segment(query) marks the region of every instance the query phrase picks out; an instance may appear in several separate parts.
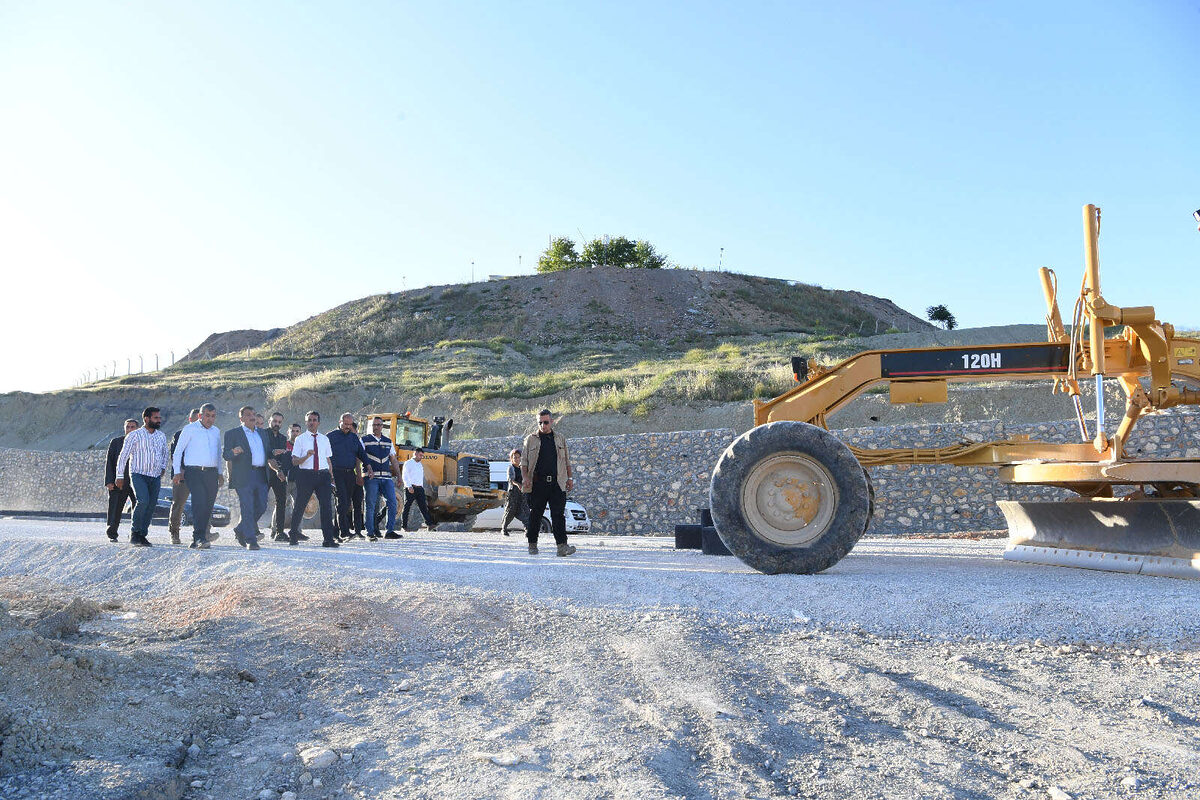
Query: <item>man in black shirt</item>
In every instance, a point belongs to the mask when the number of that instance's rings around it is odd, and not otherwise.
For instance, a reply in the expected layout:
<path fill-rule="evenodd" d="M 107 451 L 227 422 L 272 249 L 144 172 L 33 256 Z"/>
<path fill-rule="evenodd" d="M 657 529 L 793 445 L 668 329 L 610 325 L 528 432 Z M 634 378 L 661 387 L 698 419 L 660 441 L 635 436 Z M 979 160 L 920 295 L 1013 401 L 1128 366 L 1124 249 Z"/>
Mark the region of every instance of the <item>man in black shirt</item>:
<path fill-rule="evenodd" d="M 527 529 L 528 551 L 532 556 L 538 553 L 537 543 L 543 516 L 548 504 L 558 556 L 568 556 L 576 553 L 576 548 L 567 543 L 565 517 L 566 494 L 574 485 L 565 437 L 552 429 L 552 413 L 544 408 L 538 415 L 538 429 L 525 438 L 521 460 L 523 482 L 522 489 L 529 498 L 529 521 Z"/>
<path fill-rule="evenodd" d="M 291 463 L 287 437 L 282 430 L 284 418 L 281 412 L 276 411 L 271 414 L 267 437 L 269 442 L 268 457 L 268 473 L 269 489 L 275 500 L 275 508 L 272 520 L 272 539 L 276 541 L 287 541 L 289 536 L 285 533 L 285 527 L 288 492 L 287 476 Z"/>
<path fill-rule="evenodd" d="M 109 499 L 107 517 L 107 535 L 110 541 L 114 542 L 118 541 L 118 531 L 120 519 L 126 504 L 134 498 L 128 465 L 126 465 L 123 476 L 116 475 L 116 467 L 126 436 L 140 426 L 136 419 L 127 419 L 124 423 L 124 434 L 111 440 L 109 446 L 106 460 L 105 487 L 108 491 Z M 116 482 L 118 477 L 124 477 L 124 482 L 119 487 Z"/>

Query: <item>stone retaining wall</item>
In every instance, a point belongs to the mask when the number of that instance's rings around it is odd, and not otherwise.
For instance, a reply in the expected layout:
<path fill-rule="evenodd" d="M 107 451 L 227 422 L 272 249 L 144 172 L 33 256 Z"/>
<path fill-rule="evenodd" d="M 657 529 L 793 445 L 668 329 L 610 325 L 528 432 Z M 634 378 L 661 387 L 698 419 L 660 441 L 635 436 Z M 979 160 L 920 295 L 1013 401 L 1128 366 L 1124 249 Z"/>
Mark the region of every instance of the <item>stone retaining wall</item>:
<path fill-rule="evenodd" d="M 677 522 L 695 522 L 697 509 L 706 505 L 710 470 L 735 433 L 732 429 L 571 438 L 568 442 L 578 484 L 571 497 L 587 507 L 596 532 L 606 534 L 669 534 Z M 874 535 L 1002 529 L 1005 525 L 994 500 L 1066 496 L 1065 492 L 1048 488 L 1011 486 L 998 482 L 992 469 L 926 466 L 890 466 L 870 470 L 876 493 L 876 512 L 870 530 Z M 102 483 L 105 452 L 99 450 L 69 453 L 0 449 L 0 509 L 25 510 L 102 511 L 107 505 Z M 994 421 L 963 424 L 917 425 L 839 430 L 833 432 L 844 441 L 859 448 L 890 448 L 1002 439 L 1024 434 L 1041 441 L 1072 442 L 1079 438 L 1073 422 L 1010 425 Z M 1200 410 L 1177 410 L 1140 420 L 1129 452 L 1144 457 L 1200 457 Z M 520 444 L 517 437 L 454 441 L 455 448 L 497 460 L 506 460 L 508 451 Z M 236 509 L 236 498 L 226 486 L 217 501 Z"/>

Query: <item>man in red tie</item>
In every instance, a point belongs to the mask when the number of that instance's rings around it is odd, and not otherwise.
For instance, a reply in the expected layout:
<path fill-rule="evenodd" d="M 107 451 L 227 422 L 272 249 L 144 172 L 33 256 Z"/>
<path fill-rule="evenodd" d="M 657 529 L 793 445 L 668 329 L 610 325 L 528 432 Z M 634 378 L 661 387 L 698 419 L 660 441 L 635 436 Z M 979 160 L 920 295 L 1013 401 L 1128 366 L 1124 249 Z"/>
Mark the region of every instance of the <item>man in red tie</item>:
<path fill-rule="evenodd" d="M 324 547 L 338 547 L 333 521 L 330 463 L 332 448 L 327 436 L 319 432 L 320 414 L 314 410 L 306 415 L 307 432 L 300 434 L 294 442 L 291 455 L 294 468 L 289 474 L 289 479 L 295 481 L 296 493 L 289 534 L 289 543 L 293 546 L 298 545 L 300 540 L 300 526 L 305 509 L 311 496 L 315 491 L 319 502 Z"/>

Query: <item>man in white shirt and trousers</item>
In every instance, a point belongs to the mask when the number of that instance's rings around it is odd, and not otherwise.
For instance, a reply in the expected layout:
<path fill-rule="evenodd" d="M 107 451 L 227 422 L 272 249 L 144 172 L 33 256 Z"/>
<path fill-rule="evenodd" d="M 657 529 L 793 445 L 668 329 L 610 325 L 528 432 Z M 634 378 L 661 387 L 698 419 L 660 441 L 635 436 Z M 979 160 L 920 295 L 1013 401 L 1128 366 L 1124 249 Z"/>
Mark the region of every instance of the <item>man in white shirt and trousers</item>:
<path fill-rule="evenodd" d="M 402 479 L 405 486 L 405 502 L 402 515 L 402 528 L 408 530 L 407 524 L 411 507 L 415 500 L 422 514 L 428 529 L 432 531 L 436 531 L 436 525 L 431 518 L 424 489 L 424 481 L 425 473 L 422 463 L 424 450 L 419 447 L 414 450 L 413 456 L 404 463 L 402 470 Z"/>
<path fill-rule="evenodd" d="M 215 424 L 217 410 L 213 403 L 205 403 L 200 408 L 200 418 L 182 429 L 173 457 L 174 485 L 186 480 L 191 496 L 193 531 L 192 549 L 209 549 L 208 528 L 218 489 L 224 480 L 221 433 Z"/>
<path fill-rule="evenodd" d="M 319 502 L 324 547 L 339 547 L 333 522 L 331 472 L 332 447 L 327 436 L 319 432 L 320 414 L 314 410 L 306 415 L 307 431 L 299 435 L 293 444 L 292 457 L 293 469 L 289 474 L 289 480 L 295 480 L 296 493 L 289 534 L 289 545 L 298 546 L 300 539 L 300 527 L 305 509 L 311 497 L 315 491 Z"/>

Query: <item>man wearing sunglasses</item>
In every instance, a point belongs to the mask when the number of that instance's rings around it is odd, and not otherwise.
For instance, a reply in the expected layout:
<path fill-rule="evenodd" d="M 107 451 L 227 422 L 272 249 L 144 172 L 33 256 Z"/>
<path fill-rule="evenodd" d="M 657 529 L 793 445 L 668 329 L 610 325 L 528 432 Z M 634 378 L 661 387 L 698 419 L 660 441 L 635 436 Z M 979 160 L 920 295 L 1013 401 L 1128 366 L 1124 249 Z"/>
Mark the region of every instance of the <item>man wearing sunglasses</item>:
<path fill-rule="evenodd" d="M 549 505 L 554 538 L 558 556 L 571 556 L 577 549 L 567 543 L 565 517 L 566 494 L 574 485 L 565 437 L 553 430 L 551 410 L 543 409 L 538 416 L 538 427 L 525 438 L 521 453 L 522 489 L 528 497 L 530 518 L 527 529 L 528 551 L 532 556 L 538 553 L 537 543 L 544 512 Z"/>

